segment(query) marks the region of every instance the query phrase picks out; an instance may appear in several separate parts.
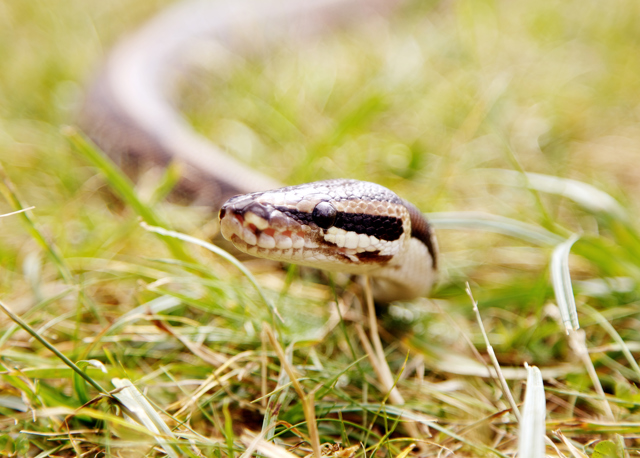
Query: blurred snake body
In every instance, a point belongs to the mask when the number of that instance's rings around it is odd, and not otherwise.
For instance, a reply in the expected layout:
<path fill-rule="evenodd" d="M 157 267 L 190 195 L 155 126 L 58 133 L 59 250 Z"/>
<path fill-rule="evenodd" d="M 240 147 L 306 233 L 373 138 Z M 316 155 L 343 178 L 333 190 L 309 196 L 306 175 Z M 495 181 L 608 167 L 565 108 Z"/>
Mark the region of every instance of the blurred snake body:
<path fill-rule="evenodd" d="M 137 169 L 153 164 L 164 166 L 172 162 L 181 163 L 183 179 L 179 185 L 180 191 L 191 199 L 220 209 L 221 233 L 240 250 L 256 256 L 332 270 L 369 275 L 374 279 L 374 295 L 381 301 L 413 298 L 428 293 L 435 279 L 437 252 L 435 238 L 426 220 L 415 207 L 380 185 L 352 180 L 331 180 L 272 190 L 280 184 L 234 159 L 193 130 L 174 105 L 172 90 L 179 75 L 185 73 L 191 65 L 188 51 L 208 39 L 235 52 L 250 53 L 284 37 L 305 38 L 354 19 L 388 10 L 395 0 L 252 0 L 232 1 L 191 0 L 174 5 L 151 20 L 114 48 L 87 94 L 79 122 L 94 141 L 125 169 Z"/>

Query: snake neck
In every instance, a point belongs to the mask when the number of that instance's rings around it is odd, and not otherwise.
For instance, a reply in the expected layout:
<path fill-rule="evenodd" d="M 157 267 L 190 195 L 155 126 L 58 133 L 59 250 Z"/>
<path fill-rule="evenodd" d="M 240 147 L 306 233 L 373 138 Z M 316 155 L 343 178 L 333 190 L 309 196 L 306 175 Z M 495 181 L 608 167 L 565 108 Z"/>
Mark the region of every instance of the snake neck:
<path fill-rule="evenodd" d="M 389 265 L 376 272 L 372 277 L 372 285 L 374 297 L 381 302 L 390 302 L 394 300 L 407 300 L 417 297 L 425 296 L 430 291 L 437 280 L 438 252 L 437 240 L 431 226 L 417 207 L 404 199 L 403 203 L 409 212 L 411 223 L 411 237 L 406 241 L 407 246 Z"/>
<path fill-rule="evenodd" d="M 411 237 L 408 242 L 408 248 L 388 265 L 371 274 L 373 295 L 378 302 L 387 303 L 398 300 L 409 300 L 427 295 L 437 280 L 437 271 L 435 267 L 435 261 L 426 245 L 417 238 Z"/>

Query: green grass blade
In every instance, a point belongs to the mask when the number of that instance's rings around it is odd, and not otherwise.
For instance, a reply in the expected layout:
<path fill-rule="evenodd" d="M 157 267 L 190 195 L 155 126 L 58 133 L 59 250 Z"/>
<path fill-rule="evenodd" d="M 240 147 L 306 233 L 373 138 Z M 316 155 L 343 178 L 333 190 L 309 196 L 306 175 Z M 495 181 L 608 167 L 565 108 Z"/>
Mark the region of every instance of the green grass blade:
<path fill-rule="evenodd" d="M 115 164 L 94 145 L 73 128 L 68 127 L 63 132 L 75 150 L 79 153 L 93 165 L 102 173 L 113 190 L 146 222 L 155 226 L 167 226 L 151 207 L 142 202 L 137 195 L 133 184 L 118 168 Z M 176 241 L 169 237 L 165 237 L 161 235 L 162 240 L 166 243 L 173 255 L 182 260 L 189 260 L 190 258 Z"/>
<path fill-rule="evenodd" d="M 18 213 L 24 222 L 32 238 L 43 248 L 49 253 L 64 280 L 69 283 L 73 283 L 73 278 L 69 269 L 65 263 L 63 257 L 59 252 L 56 246 L 49 242 L 36 226 L 34 222 L 26 211 L 27 209 L 21 202 L 11 181 L 2 166 L 0 164 L 0 192 L 14 209 L 14 213 Z"/>
<path fill-rule="evenodd" d="M 577 180 L 536 173 L 526 172 L 524 178 L 519 171 L 500 169 L 486 169 L 482 172 L 487 172 L 488 176 L 493 178 L 492 182 L 503 185 L 514 186 L 527 186 L 537 191 L 561 196 L 570 199 L 587 211 L 594 213 L 604 213 L 623 221 L 629 221 L 627 212 L 618 201 L 608 194 L 592 185 Z"/>
<path fill-rule="evenodd" d="M 512 219 L 492 214 L 477 212 L 440 212 L 424 214 L 435 229 L 478 230 L 488 231 L 510 236 L 538 245 L 547 246 L 552 246 L 557 244 L 565 239 L 543 228 Z"/>
<path fill-rule="evenodd" d="M 16 323 L 52 352 L 81 377 L 102 394 L 108 395 L 110 394 L 94 380 L 83 371 L 74 363 L 40 335 L 18 316 L 11 311 L 6 305 L 0 302 L 0 309 Z"/>
<path fill-rule="evenodd" d="M 167 230 L 160 227 L 155 227 L 142 223 L 141 226 L 151 232 L 157 233 L 167 237 L 173 237 L 180 240 L 200 246 L 212 252 L 233 264 L 237 268 L 246 276 L 253 285 L 260 296 L 269 309 L 282 321 L 284 321 L 271 301 L 266 296 L 253 275 L 245 266 L 232 255 L 220 248 L 212 244 L 196 238 L 174 231 Z"/>
<path fill-rule="evenodd" d="M 631 352 L 627 344 L 609 321 L 600 313 L 588 305 L 584 305 L 585 309 L 589 312 L 618 345 L 633 370 L 640 381 L 640 367 Z"/>

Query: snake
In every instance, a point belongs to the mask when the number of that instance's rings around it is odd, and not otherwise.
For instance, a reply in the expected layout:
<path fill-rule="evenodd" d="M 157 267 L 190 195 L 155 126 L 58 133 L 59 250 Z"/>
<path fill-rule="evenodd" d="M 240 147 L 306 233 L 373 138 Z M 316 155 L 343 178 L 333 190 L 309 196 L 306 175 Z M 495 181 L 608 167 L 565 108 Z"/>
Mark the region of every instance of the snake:
<path fill-rule="evenodd" d="M 375 299 L 381 302 L 411 299 L 428 294 L 437 276 L 437 242 L 431 226 L 416 207 L 381 185 L 356 180 L 334 179 L 286 187 L 237 160 L 196 132 L 176 107 L 176 84 L 195 65 L 188 50 L 208 42 L 243 55 L 260 52 L 273 43 L 293 38 L 298 42 L 366 16 L 384 14 L 396 7 L 397 0 L 186 0 L 170 6 L 119 42 L 110 52 L 88 87 L 78 120 L 81 129 L 124 170 L 133 175 L 146 168 L 180 163 L 181 177 L 175 193 L 218 211 L 222 236 L 250 255 L 329 270 L 371 277 Z"/>

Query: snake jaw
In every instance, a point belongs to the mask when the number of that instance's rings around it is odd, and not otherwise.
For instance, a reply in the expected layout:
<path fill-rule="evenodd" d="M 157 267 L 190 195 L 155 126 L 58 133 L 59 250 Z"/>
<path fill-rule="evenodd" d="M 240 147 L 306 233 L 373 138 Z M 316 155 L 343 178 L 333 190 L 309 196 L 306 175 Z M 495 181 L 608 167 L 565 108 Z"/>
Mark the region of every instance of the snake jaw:
<path fill-rule="evenodd" d="M 299 250 L 305 248 L 312 248 L 317 246 L 310 234 L 310 228 L 306 226 L 301 226 L 296 222 L 279 211 L 269 206 L 253 202 L 249 204 L 245 201 L 236 201 L 232 199 L 222 207 L 220 212 L 221 230 L 223 237 L 231 241 L 241 250 L 253 254 L 264 257 L 271 257 L 278 254 L 282 255 L 288 250 Z"/>

